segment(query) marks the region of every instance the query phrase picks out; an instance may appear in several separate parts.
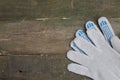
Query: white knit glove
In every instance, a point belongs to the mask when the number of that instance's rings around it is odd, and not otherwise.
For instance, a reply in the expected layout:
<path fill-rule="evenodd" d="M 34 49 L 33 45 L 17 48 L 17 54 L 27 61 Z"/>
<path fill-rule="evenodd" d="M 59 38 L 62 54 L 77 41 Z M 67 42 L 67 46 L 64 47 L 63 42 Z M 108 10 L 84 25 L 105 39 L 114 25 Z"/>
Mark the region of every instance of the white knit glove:
<path fill-rule="evenodd" d="M 119 43 L 120 45 L 120 40 L 114 35 L 105 36 L 105 38 L 108 40 L 106 41 L 103 36 L 99 30 L 93 22 L 90 21 L 86 23 L 87 31 L 87 35 L 81 31 L 77 31 L 76 35 L 77 38 L 74 39 L 71 44 L 71 47 L 77 51 L 68 51 L 67 56 L 70 60 L 76 62 L 68 65 L 68 70 L 75 73 L 87 76 L 95 80 L 119 80 L 120 78 L 120 62 L 119 64 L 120 56 L 119 52 L 120 50 L 118 44 Z M 99 19 L 99 25 L 100 23 L 100 19 L 101 21 L 108 20 L 104 17 L 103 17 Z M 105 24 L 99 26 L 104 30 L 105 28 L 104 29 Z M 103 31 L 104 35 L 109 35 L 104 32 Z M 112 49 L 114 48 L 118 51 L 118 52 L 114 51 L 116 50 Z M 92 25 L 88 26 L 88 25 L 92 23 Z M 111 45 L 114 47 L 113 48 L 112 47 L 110 46 Z M 79 34 L 78 36 L 77 34 L 78 32 Z M 109 42 L 110 44 L 110 45 L 107 43 Z M 110 24 L 109 26 L 111 27 Z M 108 38 L 109 36 L 109 40 Z"/>

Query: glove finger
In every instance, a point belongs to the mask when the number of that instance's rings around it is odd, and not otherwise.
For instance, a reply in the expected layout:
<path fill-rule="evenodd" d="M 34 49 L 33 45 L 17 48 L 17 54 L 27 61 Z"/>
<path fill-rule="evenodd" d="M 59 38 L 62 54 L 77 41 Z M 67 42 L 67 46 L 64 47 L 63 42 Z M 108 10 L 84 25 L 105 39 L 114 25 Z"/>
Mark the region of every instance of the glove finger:
<path fill-rule="evenodd" d="M 88 66 L 90 61 L 90 60 L 88 56 L 75 51 L 71 50 L 67 52 L 67 58 L 74 62 L 75 62 L 79 64 L 83 64 L 81 65 Z"/>
<path fill-rule="evenodd" d="M 111 46 L 111 42 L 110 41 L 113 36 L 115 36 L 115 34 L 110 23 L 106 17 L 101 17 L 98 19 L 98 23 L 106 39 L 109 43 Z"/>
<path fill-rule="evenodd" d="M 88 29 L 87 32 L 87 34 L 92 41 L 96 47 L 101 48 L 103 48 L 105 46 L 109 46 L 103 35 L 95 30 L 91 29 L 92 30 Z"/>
<path fill-rule="evenodd" d="M 92 78 L 92 75 L 90 73 L 88 68 L 78 64 L 72 63 L 68 65 L 67 69 L 71 72 L 81 75 L 86 76 L 90 78 Z"/>
<path fill-rule="evenodd" d="M 89 42 L 92 44 L 92 43 L 86 34 L 83 30 L 78 30 L 76 33 L 76 38 L 79 38 L 80 37 Z M 79 48 L 75 43 L 73 40 L 71 43 L 71 46 L 74 50 L 79 52 L 83 54 L 87 54 Z"/>
<path fill-rule="evenodd" d="M 83 30 L 79 30 L 76 32 L 76 36 L 77 38 L 81 37 L 87 41 L 91 43 L 92 43 L 88 36 L 86 34 Z"/>
<path fill-rule="evenodd" d="M 79 38 L 75 38 L 74 41 L 77 46 L 89 56 L 93 56 L 93 54 L 94 56 L 93 51 L 96 52 L 97 52 L 97 51 L 96 47 L 89 42 L 80 37 Z"/>
<path fill-rule="evenodd" d="M 113 48 L 118 52 L 120 53 L 120 40 L 117 36 L 113 36 L 111 39 L 111 43 Z"/>
<path fill-rule="evenodd" d="M 77 46 L 73 40 L 70 45 L 74 50 L 82 54 L 87 54 Z"/>
<path fill-rule="evenodd" d="M 102 34 L 101 32 L 93 21 L 88 21 L 85 26 L 86 26 L 87 31 L 89 29 L 97 30 L 96 31 Z"/>

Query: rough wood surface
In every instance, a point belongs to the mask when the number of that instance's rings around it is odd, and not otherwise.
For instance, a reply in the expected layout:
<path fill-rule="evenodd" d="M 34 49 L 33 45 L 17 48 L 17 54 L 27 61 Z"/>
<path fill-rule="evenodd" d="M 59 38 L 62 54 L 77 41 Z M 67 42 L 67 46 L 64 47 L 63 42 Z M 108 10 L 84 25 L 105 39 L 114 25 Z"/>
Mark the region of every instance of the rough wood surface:
<path fill-rule="evenodd" d="M 48 27 L 47 24 L 37 21 L 22 21 L 24 22 L 20 22 L 10 23 L 12 22 L 5 24 L 3 22 L 0 30 L 0 46 L 1 50 L 0 63 L 0 80 L 92 80 L 88 78 L 78 75 L 71 73 L 66 70 L 67 66 L 70 62 L 66 58 L 66 53 L 69 48 L 70 50 L 69 45 L 70 41 L 72 40 L 74 36 L 74 32 L 78 29 L 84 29 L 84 27 L 82 26 L 84 22 L 80 23 L 81 25 L 80 27 L 79 25 L 73 26 L 54 26 Z M 120 29 L 120 19 L 118 18 L 114 18 L 110 19 L 110 23 L 111 22 L 115 32 L 119 37 Z"/>
<path fill-rule="evenodd" d="M 66 59 L 64 55 L 47 55 L 43 54 L 45 55 L 36 55 L 32 56 L 34 55 L 21 56 L 23 55 L 19 56 L 1 56 L 0 59 L 0 80 L 75 80 L 73 79 L 78 80 L 91 80 L 91 79 L 78 75 L 68 72 L 66 68 L 68 63 L 69 63 L 67 59 Z"/>
<path fill-rule="evenodd" d="M 84 29 L 84 21 L 77 21 L 79 22 L 75 25 L 71 26 L 55 26 L 57 25 L 52 26 L 53 24 L 50 25 L 45 22 L 39 21 L 23 21 L 21 22 L 15 22 L 5 23 L 0 26 L 0 41 L 1 55 L 14 54 L 21 54 L 19 55 L 26 54 L 59 54 L 64 54 L 70 49 L 69 45 L 71 41 L 74 37 L 75 31 L 78 29 Z M 110 20 L 110 21 L 112 24 L 115 31 L 118 36 L 120 32 L 120 26 L 119 28 L 120 23 L 120 19 L 119 18 L 113 19 L 115 18 L 111 19 Z M 60 22 L 56 22 L 56 24 L 58 23 Z M 79 25 L 80 24 L 82 25 Z"/>
<path fill-rule="evenodd" d="M 44 19 L 53 18 L 51 19 L 55 18 L 59 19 L 64 17 L 78 19 L 80 18 L 87 19 L 100 16 L 103 15 L 109 17 L 120 17 L 120 0 L 88 0 L 11 0 L 0 0 L 0 20 L 14 20 L 27 19 L 31 19 L 46 18 Z"/>
<path fill-rule="evenodd" d="M 91 20 L 95 21 L 101 16 L 105 16 L 109 18 L 113 26 L 115 32 L 120 38 L 120 0 L 0 0 L 0 56 L 0 80 L 90 80 L 89 78 L 71 73 L 66 70 L 67 65 L 71 62 L 66 58 L 66 52 L 70 49 L 69 45 L 71 41 L 74 37 L 74 33 L 75 33 L 77 29 L 84 29 L 85 31 L 84 25 L 86 21 Z"/>

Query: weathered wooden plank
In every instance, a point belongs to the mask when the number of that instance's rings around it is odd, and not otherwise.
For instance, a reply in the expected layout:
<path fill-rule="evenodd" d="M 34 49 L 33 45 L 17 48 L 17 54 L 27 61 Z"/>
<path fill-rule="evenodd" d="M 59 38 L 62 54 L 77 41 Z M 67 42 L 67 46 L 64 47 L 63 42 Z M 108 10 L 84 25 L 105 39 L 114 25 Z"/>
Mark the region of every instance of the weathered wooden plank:
<path fill-rule="evenodd" d="M 16 22 L 4 23 L 0 25 L 0 43 L 1 53 L 2 55 L 11 54 L 38 54 L 42 53 L 51 54 L 64 54 L 70 49 L 69 45 L 71 41 L 74 37 L 74 34 L 77 29 L 84 29 L 84 21 L 76 21 L 76 23 L 71 23 L 75 25 L 70 25 L 72 24 L 64 25 L 59 25 L 61 21 L 55 22 L 55 26 L 54 23 L 50 25 L 49 21 L 25 21 L 21 22 Z M 119 28 L 120 23 L 120 19 L 118 18 L 112 18 L 110 20 L 117 35 L 119 35 L 120 33 L 120 26 Z M 59 26 L 56 25 L 58 24 Z M 64 23 L 64 20 L 63 21 Z M 7 53 L 8 52 L 10 53 Z"/>
<path fill-rule="evenodd" d="M 119 20 L 120 14 L 120 0 L 66 0 L 11 0 L 1 0 L 0 5 L 0 20 L 10 20 L 11 22 L 4 22 L 0 22 L 0 55 L 8 55 L 6 56 L 0 56 L 0 80 L 91 80 L 87 78 L 79 75 L 76 75 L 67 71 L 66 68 L 69 62 L 65 57 L 67 51 L 70 49 L 69 44 L 72 39 L 73 39 L 75 31 L 78 29 L 84 29 L 84 25 L 85 21 L 93 19 L 95 19 L 100 16 L 106 16 L 113 19 L 110 19 L 116 34 L 120 37 L 120 18 Z M 17 21 L 18 22 L 12 22 L 12 19 L 13 20 L 17 20 Z M 25 20 L 29 20 L 32 19 L 31 21 L 27 21 Z M 18 21 L 19 20 L 21 20 L 22 18 L 22 21 Z M 55 54 L 57 55 L 52 55 Z"/>
<path fill-rule="evenodd" d="M 66 68 L 68 63 L 69 63 L 67 59 L 66 59 L 64 55 L 48 55 L 42 54 L 40 55 L 27 55 L 22 56 L 22 55 L 20 56 L 16 55 L 18 56 L 13 55 L 15 56 L 10 55 L 8 56 L 0 56 L 0 80 L 89 80 L 91 79 L 78 75 L 68 72 Z"/>
<path fill-rule="evenodd" d="M 120 17 L 120 1 L 118 0 L 86 0 L 11 0 L 1 0 L 0 7 L 0 20 L 12 20 L 27 19 L 44 18 L 60 18 L 64 17 L 73 18 L 78 18 L 76 19 L 82 18 L 87 19 L 92 18 L 98 16 L 102 16 L 100 15 L 111 17 Z"/>
<path fill-rule="evenodd" d="M 0 56 L 0 80 L 5 80 L 1 78 L 8 78 L 9 73 L 7 72 L 9 72 L 8 61 L 8 57 L 6 56 Z"/>

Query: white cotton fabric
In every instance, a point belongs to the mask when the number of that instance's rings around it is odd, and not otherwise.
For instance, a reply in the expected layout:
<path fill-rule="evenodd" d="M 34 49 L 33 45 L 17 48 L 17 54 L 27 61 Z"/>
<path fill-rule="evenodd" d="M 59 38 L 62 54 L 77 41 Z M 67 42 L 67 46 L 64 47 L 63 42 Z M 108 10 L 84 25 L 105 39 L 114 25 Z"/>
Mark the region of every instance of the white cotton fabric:
<path fill-rule="evenodd" d="M 111 43 L 113 48 L 118 52 L 120 53 L 120 40 L 117 36 L 113 36 L 111 39 Z"/>
<path fill-rule="evenodd" d="M 94 44 L 94 45 L 90 43 L 84 39 L 80 37 L 73 40 L 78 47 L 83 51 L 87 54 L 86 55 L 84 54 L 80 54 L 79 52 L 71 50 L 72 51 L 68 51 L 67 56 L 71 61 L 75 62 L 76 63 L 72 63 L 68 65 L 68 70 L 75 73 L 87 76 L 95 80 L 120 80 L 120 54 L 118 53 L 120 50 L 119 50 L 120 46 L 118 45 L 118 41 L 120 45 L 120 43 L 119 39 L 116 37 L 111 39 L 111 41 L 114 47 L 117 51 L 114 50 L 108 43 L 103 36 L 103 35 L 98 32 L 94 30 L 87 30 L 87 34 L 88 36 Z M 119 48 L 117 48 L 118 46 Z"/>
<path fill-rule="evenodd" d="M 110 37 L 110 43 L 111 43 L 111 45 L 117 51 L 120 53 L 120 39 L 115 35 L 114 30 L 112 29 L 112 27 L 110 23 L 106 17 L 101 17 L 98 19 L 98 23 L 103 33 L 105 38 L 106 38 L 107 41 L 107 38 L 109 38 Z M 104 25 L 103 26 L 101 24 L 104 21 L 107 23 Z M 109 29 L 109 30 L 105 30 L 105 29 Z M 104 31 L 106 31 L 104 32 Z M 109 40 L 108 41 L 109 42 Z M 107 36 L 108 36 L 108 37 Z"/>

